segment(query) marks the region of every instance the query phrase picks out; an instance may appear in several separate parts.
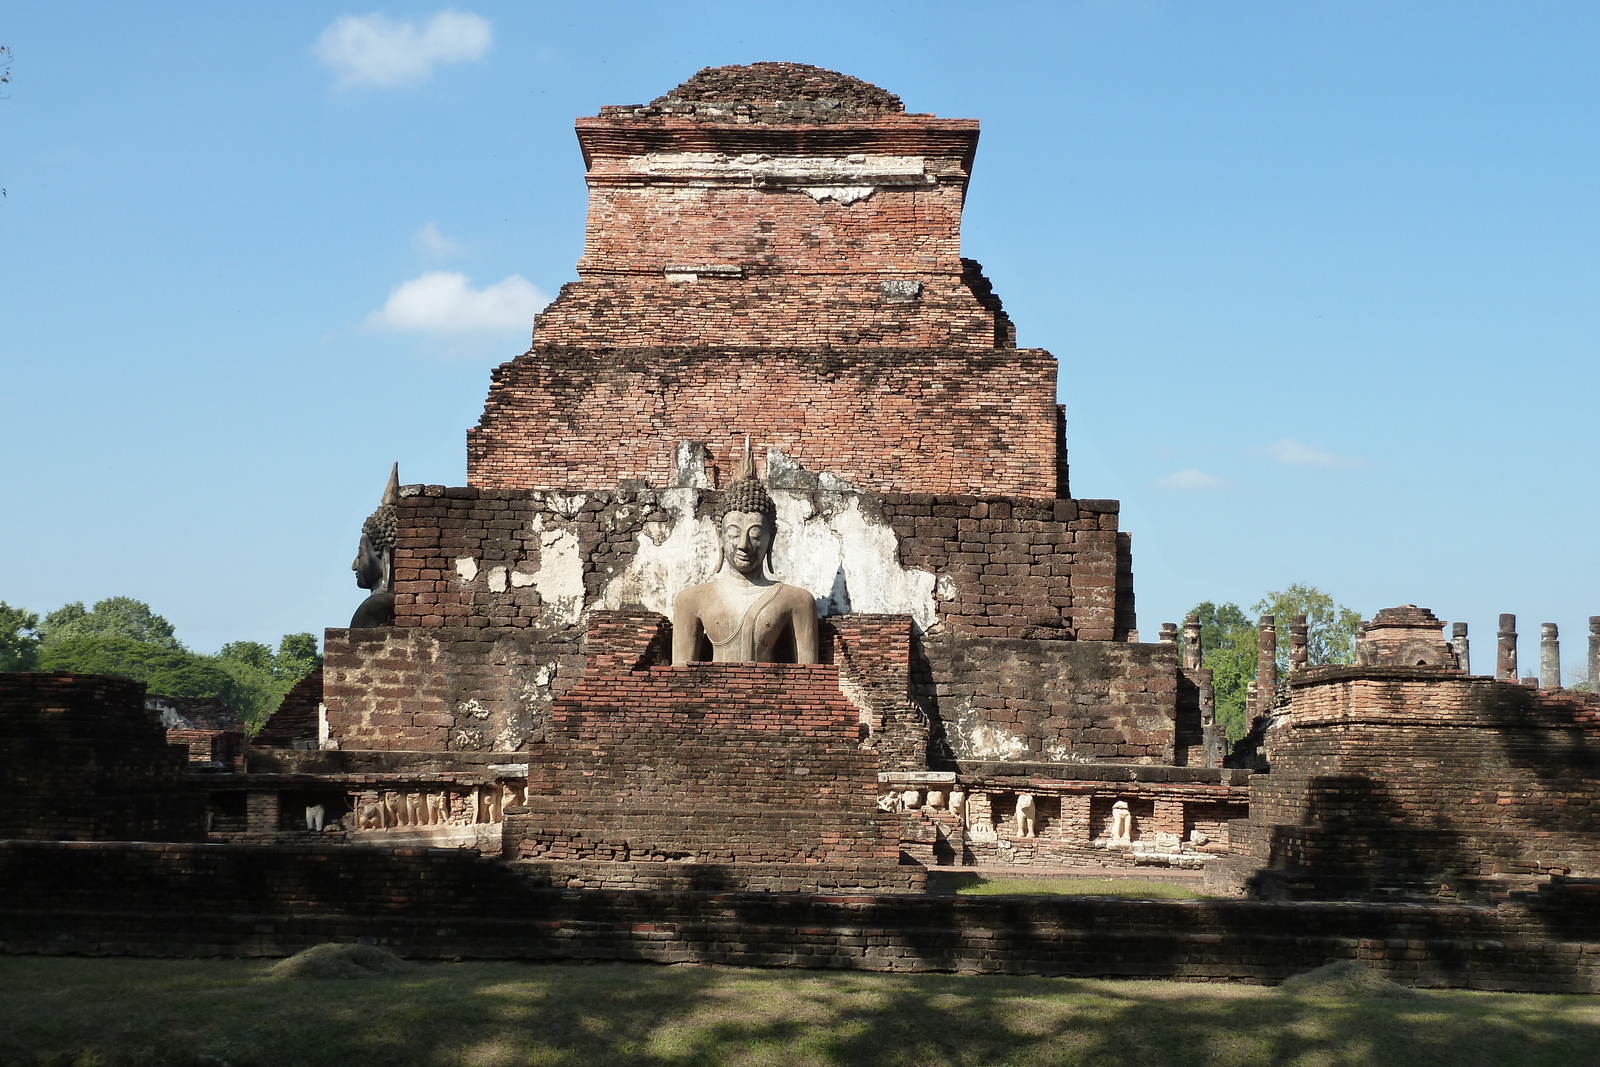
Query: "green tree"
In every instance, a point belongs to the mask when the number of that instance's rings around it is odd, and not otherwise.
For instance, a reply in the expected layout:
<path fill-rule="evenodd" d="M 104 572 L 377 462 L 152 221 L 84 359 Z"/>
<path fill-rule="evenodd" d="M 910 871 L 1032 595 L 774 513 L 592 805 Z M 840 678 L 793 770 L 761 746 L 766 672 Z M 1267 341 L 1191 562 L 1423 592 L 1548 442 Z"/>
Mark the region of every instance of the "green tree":
<path fill-rule="evenodd" d="M 1198 615 L 1201 627 L 1202 666 L 1212 671 L 1216 722 L 1224 731 L 1230 745 L 1244 736 L 1249 730 L 1247 700 L 1249 684 L 1255 679 L 1257 666 L 1257 628 L 1237 604 L 1205 601 L 1193 608 L 1191 613 Z"/>
<path fill-rule="evenodd" d="M 86 610 L 81 602 L 70 603 L 46 616 L 43 626 L 43 645 L 48 646 L 77 637 L 118 637 L 175 651 L 183 649 L 170 622 L 157 614 L 145 603 L 126 597 L 110 597 L 97 602 L 91 610 Z"/>
<path fill-rule="evenodd" d="M 310 633 L 287 634 L 282 637 L 278 650 L 273 659 L 273 673 L 278 678 L 288 680 L 291 685 L 323 665 L 323 658 L 318 650 L 317 639 Z"/>
<path fill-rule="evenodd" d="M 234 706 L 252 730 L 259 729 L 297 682 L 321 664 L 315 638 L 309 633 L 283 635 L 276 654 L 268 644 L 252 641 L 236 641 L 224 645 L 215 658 L 216 664 L 229 674 L 236 686 L 238 702 Z"/>
<path fill-rule="evenodd" d="M 1278 664 L 1280 675 L 1288 670 L 1289 632 L 1294 616 L 1302 614 L 1307 617 L 1308 632 L 1307 641 L 1308 663 L 1312 665 L 1353 663 L 1354 659 L 1354 642 L 1361 620 L 1357 612 L 1335 602 L 1331 596 L 1314 587 L 1295 584 L 1280 592 L 1270 592 L 1253 606 L 1257 614 L 1274 614 L 1278 637 Z"/>
<path fill-rule="evenodd" d="M 38 663 L 39 621 L 37 614 L 0 601 L 0 671 L 27 671 L 35 669 Z"/>
<path fill-rule="evenodd" d="M 131 678 L 145 683 L 151 693 L 170 696 L 220 698 L 237 708 L 242 695 L 230 674 L 209 657 L 120 636 L 89 635 L 68 637 L 45 643 L 40 654 L 40 667 L 46 671 L 100 674 Z"/>

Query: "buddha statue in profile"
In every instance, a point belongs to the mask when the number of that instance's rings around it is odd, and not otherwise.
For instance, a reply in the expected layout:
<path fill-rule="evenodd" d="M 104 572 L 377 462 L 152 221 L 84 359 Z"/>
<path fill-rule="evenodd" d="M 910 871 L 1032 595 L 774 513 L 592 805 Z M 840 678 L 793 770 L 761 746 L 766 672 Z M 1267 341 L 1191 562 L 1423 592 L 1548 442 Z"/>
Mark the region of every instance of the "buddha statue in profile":
<path fill-rule="evenodd" d="M 369 590 L 370 594 L 357 609 L 349 625 L 351 629 L 383 627 L 394 624 L 395 602 L 392 583 L 394 551 L 397 539 L 398 463 L 393 467 L 379 506 L 364 522 L 357 555 L 352 565 L 358 587 Z"/>
<path fill-rule="evenodd" d="M 776 532 L 776 504 L 757 477 L 747 439 L 739 471 L 723 497 L 717 523 L 722 557 L 719 569 L 710 581 L 683 589 L 673 601 L 673 663 L 818 662 L 818 627 L 815 602 L 809 591 L 773 580 L 767 573 Z"/>

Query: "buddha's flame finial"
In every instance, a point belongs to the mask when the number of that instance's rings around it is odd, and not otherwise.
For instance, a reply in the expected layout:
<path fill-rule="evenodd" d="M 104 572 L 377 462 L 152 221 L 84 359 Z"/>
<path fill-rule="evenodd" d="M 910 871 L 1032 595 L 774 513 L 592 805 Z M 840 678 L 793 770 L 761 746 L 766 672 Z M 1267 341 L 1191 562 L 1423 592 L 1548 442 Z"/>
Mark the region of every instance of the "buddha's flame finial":
<path fill-rule="evenodd" d="M 752 449 L 750 435 L 745 435 L 743 450 L 734 478 L 734 482 L 756 479 L 756 472 Z"/>

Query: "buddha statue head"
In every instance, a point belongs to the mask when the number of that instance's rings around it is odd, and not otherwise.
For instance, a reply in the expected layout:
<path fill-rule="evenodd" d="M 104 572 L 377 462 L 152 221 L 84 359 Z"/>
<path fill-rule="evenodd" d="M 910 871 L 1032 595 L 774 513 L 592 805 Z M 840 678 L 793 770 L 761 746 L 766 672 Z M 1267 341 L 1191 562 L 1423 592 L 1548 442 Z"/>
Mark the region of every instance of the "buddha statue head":
<path fill-rule="evenodd" d="M 352 564 L 358 587 L 375 592 L 392 592 L 392 565 L 398 525 L 396 502 L 398 498 L 398 463 L 393 467 L 379 507 L 364 521 L 357 555 Z"/>
<path fill-rule="evenodd" d="M 379 506 L 364 522 L 357 554 L 352 564 L 358 586 L 372 593 L 358 609 L 351 623 L 352 628 L 391 625 L 393 620 L 394 604 L 392 579 L 394 550 L 396 545 L 398 526 L 398 463 L 393 466 Z"/>
<path fill-rule="evenodd" d="M 748 437 L 743 457 L 733 482 L 723 495 L 718 522 L 723 566 L 730 567 L 748 577 L 761 578 L 770 559 L 776 532 L 776 504 L 755 474 Z"/>

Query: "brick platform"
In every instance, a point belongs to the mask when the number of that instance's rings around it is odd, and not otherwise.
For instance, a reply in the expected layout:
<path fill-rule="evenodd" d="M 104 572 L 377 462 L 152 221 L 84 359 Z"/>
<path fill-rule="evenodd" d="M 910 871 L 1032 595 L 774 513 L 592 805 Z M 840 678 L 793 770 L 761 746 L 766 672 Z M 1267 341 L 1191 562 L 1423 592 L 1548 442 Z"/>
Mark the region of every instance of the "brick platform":
<path fill-rule="evenodd" d="M 172 956 L 282 956 L 328 940 L 365 940 L 417 958 L 630 960 L 835 969 L 1074 975 L 1272 982 L 1340 958 L 1357 958 L 1388 977 L 1413 985 L 1549 992 L 1600 992 L 1600 936 L 1588 894 L 1555 892 L 1514 907 L 1115 900 L 1111 899 L 558 890 L 538 887 L 548 874 L 458 852 L 223 845 L 0 842 L 0 952 Z"/>
<path fill-rule="evenodd" d="M 1326 667 L 1290 678 L 1292 700 L 1268 735 L 1271 772 L 1251 777 L 1249 822 L 1235 828 L 1245 853 L 1227 864 L 1236 880 L 1252 878 L 1261 892 L 1316 898 L 1391 896 L 1478 899 L 1555 874 L 1600 875 L 1600 698 L 1590 694 L 1532 690 L 1520 685 L 1430 668 Z"/>

